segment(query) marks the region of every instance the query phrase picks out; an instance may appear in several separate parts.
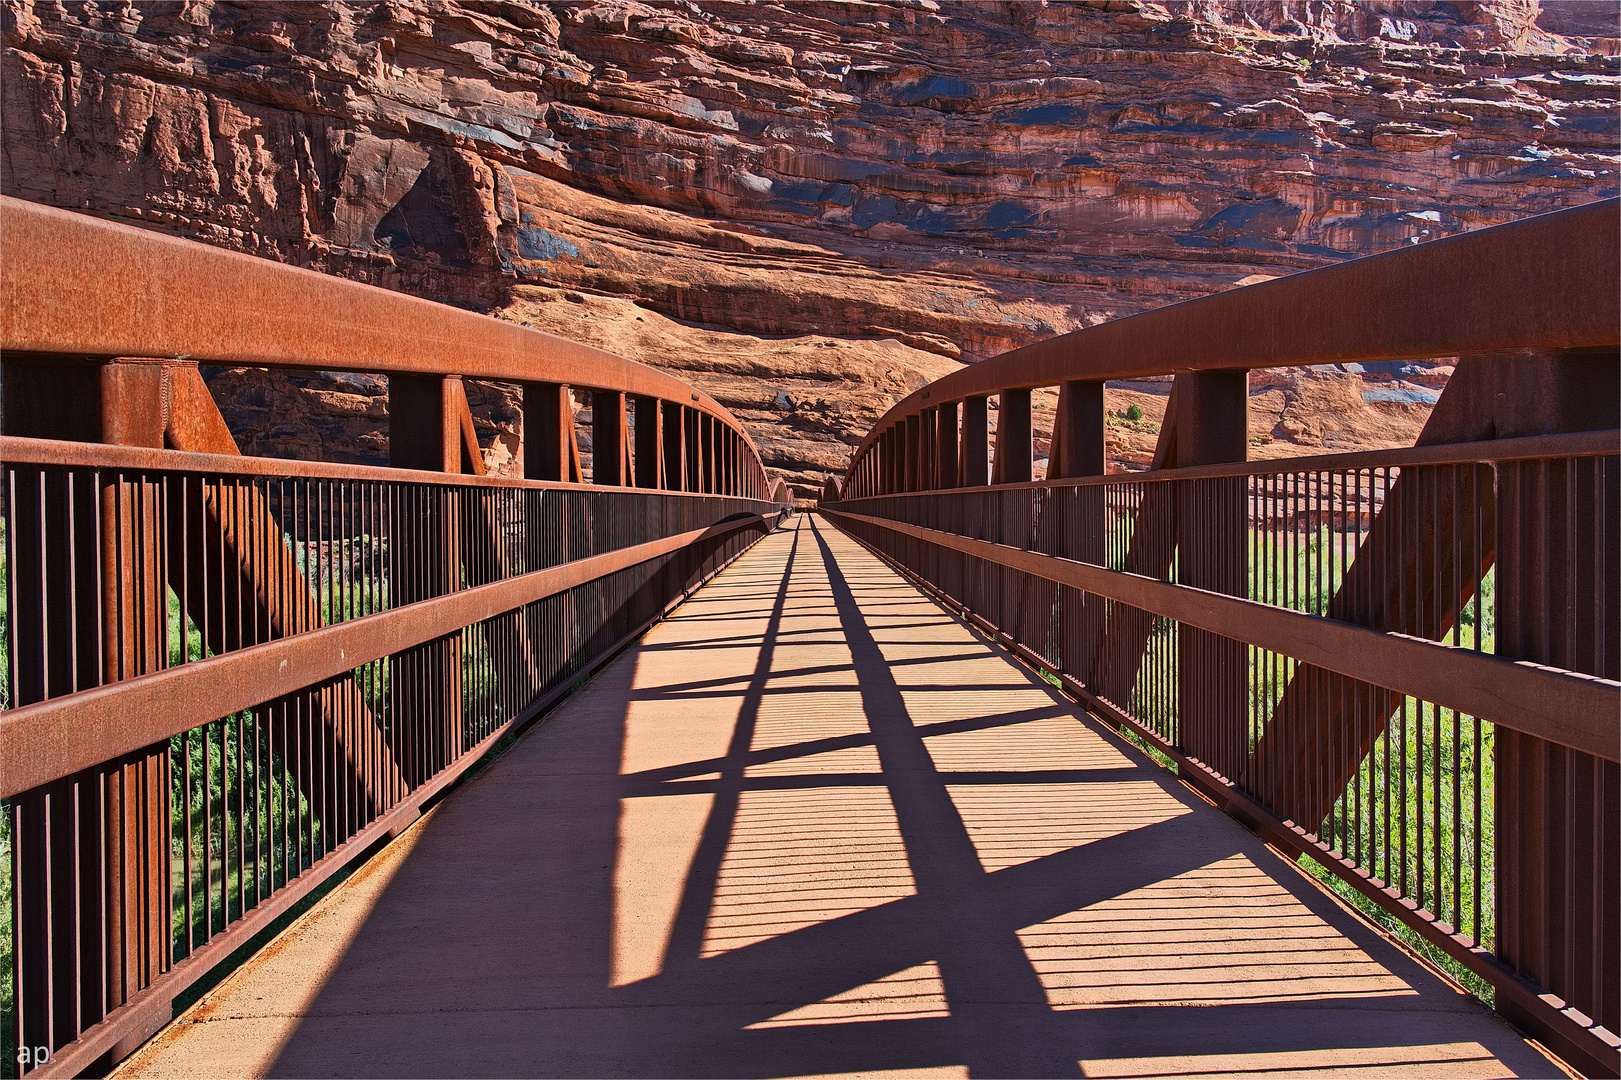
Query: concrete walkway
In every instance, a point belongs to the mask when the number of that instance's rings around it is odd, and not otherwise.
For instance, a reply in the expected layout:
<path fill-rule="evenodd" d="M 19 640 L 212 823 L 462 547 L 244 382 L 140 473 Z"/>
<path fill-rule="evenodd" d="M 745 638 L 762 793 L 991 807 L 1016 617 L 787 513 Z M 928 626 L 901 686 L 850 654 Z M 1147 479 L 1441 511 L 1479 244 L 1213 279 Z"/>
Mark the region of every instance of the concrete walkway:
<path fill-rule="evenodd" d="M 123 1066 L 120 1076 L 978 1076 L 1554 1076 L 1559 1072 L 1514 1033 L 1347 912 L 1287 863 L 819 518 L 804 518 L 758 545 L 491 766 Z"/>

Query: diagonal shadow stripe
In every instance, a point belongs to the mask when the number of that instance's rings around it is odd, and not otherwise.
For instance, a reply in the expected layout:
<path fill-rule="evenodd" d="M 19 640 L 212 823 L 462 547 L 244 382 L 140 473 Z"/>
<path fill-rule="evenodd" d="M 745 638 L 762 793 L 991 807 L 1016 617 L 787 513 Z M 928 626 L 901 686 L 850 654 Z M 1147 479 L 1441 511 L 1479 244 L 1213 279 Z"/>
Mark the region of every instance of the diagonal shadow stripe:
<path fill-rule="evenodd" d="M 1026 710 L 917 725 L 917 729 L 926 737 L 1011 726 L 1036 720 L 1072 715 L 1068 708 L 1056 704 L 1050 707 Z M 774 763 L 851 747 L 873 745 L 873 737 L 870 733 L 833 737 L 750 751 L 746 763 L 752 765 Z M 727 762 L 729 758 L 710 758 L 628 774 L 626 780 L 666 781 L 715 772 Z"/>
<path fill-rule="evenodd" d="M 863 710 L 874 738 L 920 898 L 931 910 L 928 920 L 962 1055 L 975 1075 L 1056 1077 L 1079 1074 L 1075 1062 L 1050 1055 L 1046 1045 L 1023 1038 L 1018 1024 L 1010 1024 L 1002 1009 L 986 1006 L 985 1002 L 1014 1002 L 1039 1015 L 1049 1012 L 1042 985 L 1011 928 L 988 922 L 977 908 L 985 895 L 985 875 L 969 834 L 918 731 L 912 724 L 901 690 L 825 537 L 813 518 L 810 522 L 858 677 Z"/>
<path fill-rule="evenodd" d="M 726 756 L 716 767 L 722 774 L 685 884 L 670 937 L 664 971 L 676 974 L 698 961 L 712 900 L 715 895 L 724 856 L 731 841 L 760 708 L 771 672 L 777 638 L 783 619 L 803 529 L 797 524 L 766 625 L 759 639 L 759 654 L 748 687 L 744 692 Z"/>
<path fill-rule="evenodd" d="M 988 731 L 1048 715 L 1075 715 L 1070 704 L 924 725 L 907 713 L 912 687 L 899 687 L 883 657 L 883 633 L 862 617 L 863 589 L 894 582 L 815 534 L 821 560 L 800 550 L 797 532 L 769 554 L 784 570 L 750 580 L 777 585 L 777 622 L 765 621 L 753 641 L 766 654 L 752 666 L 750 726 L 772 691 L 769 653 L 783 656 L 783 618 L 793 618 L 798 580 L 826 568 L 843 632 L 859 640 L 860 701 L 871 730 L 847 744 L 877 747 L 882 773 L 815 776 L 816 787 L 871 781 L 888 786 L 919 892 L 703 957 L 703 924 L 716 892 L 716 866 L 738 824 L 738 802 L 757 781 L 743 774 L 750 763 L 788 760 L 844 740 L 817 740 L 755 753 L 739 720 L 724 758 L 621 776 L 622 687 L 604 682 L 593 714 L 540 731 L 439 811 L 418 851 L 326 993 L 305 1017 L 278 1071 L 293 1075 L 775 1076 L 964 1066 L 974 1075 L 1078 1075 L 1080 1060 L 1321 1050 L 1326 1047 L 1424 1047 L 1449 1041 L 1467 1018 L 1469 1035 L 1496 1053 L 1510 1053 L 1511 1032 L 1459 1007 L 1449 990 L 1281 864 L 1265 871 L 1328 925 L 1429 996 L 1184 1007 L 1140 1004 L 1053 1009 L 1022 950 L 1017 932 L 1139 891 L 1240 853 L 1263 862 L 1271 857 L 1258 840 L 1153 769 L 939 772 L 922 739 L 948 731 Z M 732 801 L 704 822 L 711 861 L 688 874 L 676 941 L 662 973 L 627 986 L 608 987 L 601 955 L 613 929 L 609 894 L 615 818 L 627 794 L 705 772 L 724 773 L 713 802 Z M 1069 782 L 1077 778 L 1152 782 L 1190 812 L 986 873 L 945 786 Z M 939 963 L 951 1015 L 752 1030 L 748 1026 L 929 962 Z M 803 777 L 760 777 L 764 784 L 798 783 Z M 854 567 L 838 578 L 835 553 Z"/>

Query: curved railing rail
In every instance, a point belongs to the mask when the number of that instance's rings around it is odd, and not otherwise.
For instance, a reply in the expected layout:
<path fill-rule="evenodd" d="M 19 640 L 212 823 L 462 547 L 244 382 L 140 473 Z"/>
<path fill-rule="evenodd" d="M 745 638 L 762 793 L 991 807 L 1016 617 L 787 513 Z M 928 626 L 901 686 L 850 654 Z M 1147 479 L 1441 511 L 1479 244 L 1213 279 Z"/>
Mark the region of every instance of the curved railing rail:
<path fill-rule="evenodd" d="M 1029 346 L 948 375 L 899 402 L 861 442 L 841 483 L 827 485 L 820 508 L 841 527 L 966 611 L 1101 715 L 1171 758 L 1183 776 L 1282 848 L 1310 857 L 1440 951 L 1502 1011 L 1588 1074 L 1616 1076 L 1621 1021 L 1621 653 L 1621 357 L 1621 204 L 1611 200 L 1179 304 Z M 1459 357 L 1416 447 L 1247 463 L 1247 370 L 1279 365 Z M 1105 476 L 1105 380 L 1175 375 L 1151 471 Z M 1059 387 L 1047 477 L 1034 477 L 1031 389 Z"/>
<path fill-rule="evenodd" d="M 406 825 L 502 739 L 534 720 L 592 670 L 791 512 L 782 480 L 768 478 L 750 438 L 720 404 L 664 373 L 545 334 L 403 295 L 6 198 L 0 201 L 0 343 L 5 405 L 0 451 L 7 657 L 0 731 L 0 785 L 10 842 L 12 998 L 7 1035 L 27 1076 L 72 1075 L 122 1057 L 170 1018 L 177 995 L 255 941 L 312 891 Z M 198 363 L 387 373 L 391 468 L 242 457 L 202 380 Z M 461 378 L 519 381 L 523 386 L 525 478 L 486 477 Z M 573 395 L 589 395 L 595 444 L 591 483 L 582 483 Z"/>

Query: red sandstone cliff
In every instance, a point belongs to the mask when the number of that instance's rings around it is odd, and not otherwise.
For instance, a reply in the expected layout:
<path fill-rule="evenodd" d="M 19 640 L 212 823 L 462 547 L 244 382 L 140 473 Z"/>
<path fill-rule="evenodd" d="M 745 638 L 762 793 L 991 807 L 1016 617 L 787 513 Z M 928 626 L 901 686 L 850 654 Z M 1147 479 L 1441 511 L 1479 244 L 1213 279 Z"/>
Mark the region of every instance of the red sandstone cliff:
<path fill-rule="evenodd" d="M 1176 2 L 735 2 L 533 4 L 491 0 L 342 3 L 53 3 L 6 0 L 0 131 L 4 191 L 503 314 L 681 371 L 740 413 L 773 464 L 808 488 L 895 397 L 962 362 L 1149 306 L 1614 194 L 1617 189 L 1617 4 L 1612 0 Z M 1256 451 L 1410 441 L 1438 381 L 1434 369 L 1277 376 L 1254 390 Z M 383 383 L 231 373 L 213 382 L 248 450 L 369 458 L 383 446 Z M 517 444 L 510 393 L 488 387 L 480 411 L 495 465 Z M 1118 455 L 1139 458 L 1158 414 L 1149 385 L 1143 421 L 1116 429 Z M 1110 408 L 1140 400 L 1121 387 Z"/>

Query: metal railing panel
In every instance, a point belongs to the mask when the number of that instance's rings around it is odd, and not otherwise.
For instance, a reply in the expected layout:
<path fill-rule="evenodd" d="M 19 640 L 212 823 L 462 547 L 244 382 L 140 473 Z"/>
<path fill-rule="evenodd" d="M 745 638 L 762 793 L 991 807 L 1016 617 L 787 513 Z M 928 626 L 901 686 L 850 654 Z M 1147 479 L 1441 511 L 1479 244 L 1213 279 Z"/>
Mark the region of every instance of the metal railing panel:
<path fill-rule="evenodd" d="M 0 722 L 13 891 L 14 1025 L 18 1045 L 49 1048 L 50 1059 L 28 1075 L 73 1075 L 107 1052 L 120 1057 L 169 1018 L 168 1002 L 349 861 L 398 827 L 484 754 L 776 523 L 784 506 L 742 497 L 530 483 L 478 485 L 392 469 L 354 469 L 346 475 L 282 476 L 202 468 L 220 461 L 150 450 L 131 462 L 123 449 L 46 444 L 31 455 L 57 464 L 7 460 L 0 468 L 5 538 L 7 705 Z"/>
<path fill-rule="evenodd" d="M 13 952 L 8 1039 L 29 1049 L 29 1075 L 69 1075 L 124 1056 L 168 1018 L 175 995 L 240 949 L 326 879 L 406 823 L 504 736 L 525 724 L 791 510 L 785 485 L 766 476 L 756 447 L 726 408 L 674 376 L 574 342 L 416 298 L 61 210 L 0 197 L 8 257 L 0 267 L 0 346 L 5 352 L 7 434 L 0 438 L 5 664 L 0 707 Z M 210 397 L 198 363 L 386 373 L 390 376 L 392 469 L 243 457 Z M 521 382 L 526 417 L 525 480 L 486 477 L 462 378 Z M 598 403 L 600 470 L 583 485 L 573 400 L 589 391 Z"/>
<path fill-rule="evenodd" d="M 1528 736 L 1571 755 L 1563 783 L 1608 791 L 1621 775 L 1621 607 L 1614 596 L 1620 462 L 1614 432 L 1522 442 L 1334 456 L 1320 463 L 1278 461 L 1010 486 L 876 496 L 822 507 L 836 524 L 982 620 L 1024 656 L 1054 673 L 1097 710 L 1141 732 L 1254 818 L 1398 915 L 1497 991 L 1500 1007 L 1554 1034 L 1562 1055 L 1600 1072 L 1614 1043 L 1612 885 L 1602 846 L 1610 795 L 1569 807 L 1591 816 L 1534 837 L 1499 837 L 1501 798 L 1507 739 Z M 1554 897 L 1575 948 L 1558 979 L 1528 984 L 1504 950 L 1504 937 L 1551 901 L 1497 872 L 1505 842 L 1597 861 Z M 1577 588 L 1573 602 L 1525 618 L 1526 599 L 1505 586 L 1503 564 L 1526 520 L 1541 522 L 1527 558 L 1554 559 Z M 1518 623 L 1538 643 L 1503 642 L 1504 626 Z M 1554 448 L 1581 456 L 1519 456 Z M 1508 512 L 1516 491 L 1532 508 Z"/>

